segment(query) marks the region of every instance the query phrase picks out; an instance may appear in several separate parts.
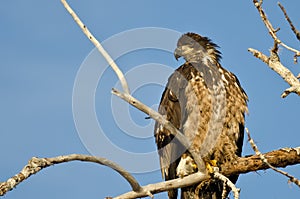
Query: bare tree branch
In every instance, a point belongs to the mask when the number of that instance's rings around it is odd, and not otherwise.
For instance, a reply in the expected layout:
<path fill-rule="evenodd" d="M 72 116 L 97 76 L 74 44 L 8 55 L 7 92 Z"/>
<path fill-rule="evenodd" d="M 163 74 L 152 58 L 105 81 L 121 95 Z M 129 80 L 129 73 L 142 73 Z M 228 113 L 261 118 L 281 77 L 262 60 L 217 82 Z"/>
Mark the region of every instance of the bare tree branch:
<path fill-rule="evenodd" d="M 300 97 L 300 83 L 298 79 L 293 75 L 291 71 L 281 64 L 278 54 L 278 44 L 295 53 L 294 60 L 295 64 L 297 61 L 297 57 L 300 56 L 300 51 L 297 50 L 290 47 L 286 45 L 277 37 L 276 33 L 279 29 L 275 30 L 270 22 L 262 8 L 262 6 L 263 0 L 257 1 L 258 0 L 253 0 L 253 2 L 259 13 L 263 22 L 267 28 L 274 41 L 274 47 L 271 49 L 270 54 L 271 52 L 270 57 L 268 57 L 262 53 L 254 49 L 250 48 L 247 50 L 250 52 L 256 57 L 260 59 L 264 62 L 273 70 L 279 74 L 291 87 L 287 89 L 282 93 L 281 97 L 284 98 L 290 94 L 291 93 L 295 93 L 299 95 Z M 283 11 L 288 21 L 290 21 L 283 7 L 282 7 L 280 3 L 279 5 Z M 290 24 L 292 25 L 291 21 Z"/>
<path fill-rule="evenodd" d="M 253 155 L 246 157 L 241 157 L 234 163 L 228 163 L 222 166 L 222 171 L 219 172 L 225 176 L 229 176 L 238 174 L 247 173 L 252 171 L 265 170 L 271 168 L 257 155 Z M 142 187 L 143 190 L 150 192 L 154 194 L 172 189 L 179 188 L 192 185 L 208 179 L 210 177 L 201 173 L 196 173 L 185 177 L 158 183 L 154 184 L 150 184 Z M 284 148 L 263 154 L 267 161 L 275 167 L 285 167 L 291 165 L 300 164 L 300 146 L 295 148 Z M 142 197 L 146 197 L 148 195 L 131 191 L 116 197 L 113 199 L 130 199 Z M 237 189 L 233 192 L 236 194 L 239 190 Z"/>
<path fill-rule="evenodd" d="M 278 38 L 276 32 L 280 29 L 274 29 L 272 25 L 268 19 L 265 13 L 262 8 L 262 5 L 263 1 L 261 0 L 258 2 L 257 0 L 253 0 L 253 2 L 259 13 L 261 17 L 263 22 L 267 28 L 269 32 L 269 33 L 272 37 L 276 43 L 281 45 L 287 49 L 295 53 L 295 56 L 300 56 L 300 51 L 297 50 L 293 48 L 288 46 L 285 44 Z"/>
<path fill-rule="evenodd" d="M 125 93 L 130 93 L 130 91 L 126 80 L 122 72 L 111 57 L 106 51 L 101 44 L 92 34 L 88 29 L 83 23 L 77 15 L 65 0 L 61 0 L 62 3 L 66 9 L 70 14 L 73 18 L 74 20 L 82 30 L 83 32 L 88 38 L 95 46 L 98 50 L 103 56 L 115 72 L 117 75 L 121 83 L 123 89 Z"/>
<path fill-rule="evenodd" d="M 299 41 L 300 41 L 300 32 L 296 29 L 288 15 L 285 9 L 281 4 L 282 3 L 278 2 L 278 5 L 281 9 L 284 14 L 284 15 L 290 26 L 292 31 L 293 31 Z"/>
<path fill-rule="evenodd" d="M 107 166 L 118 172 L 122 176 L 128 181 L 134 191 L 142 191 L 142 188 L 133 176 L 121 167 L 115 163 L 105 158 L 98 157 L 85 155 L 75 154 L 70 154 L 72 155 L 61 156 L 49 158 L 40 158 L 34 157 L 30 159 L 27 165 L 17 174 L 9 179 L 5 182 L 0 183 L 0 196 L 2 196 L 6 193 L 11 190 L 24 180 L 28 178 L 32 175 L 37 173 L 43 169 L 52 165 L 67 162 L 73 161 L 77 161 L 92 162 Z"/>
<path fill-rule="evenodd" d="M 296 178 L 288 173 L 280 170 L 281 169 L 278 169 L 270 164 L 263 154 L 259 151 L 257 146 L 252 138 L 251 139 L 250 133 L 248 129 L 249 128 L 246 128 L 246 132 L 248 136 L 248 140 L 250 143 L 252 147 L 256 154 L 257 155 L 261 158 L 262 161 L 272 169 L 277 172 L 289 178 L 291 182 L 292 182 L 299 186 L 300 188 L 300 181 Z"/>
<path fill-rule="evenodd" d="M 146 185 L 141 187 L 131 174 L 130 174 L 115 163 L 107 159 L 93 156 L 74 154 L 71 155 L 61 156 L 50 158 L 39 158 L 33 157 L 25 167 L 20 172 L 6 181 L 0 183 L 0 196 L 4 195 L 30 176 L 37 173 L 41 170 L 52 165 L 66 162 L 75 161 L 92 162 L 107 166 L 115 170 L 123 176 L 130 184 L 133 190 L 115 198 L 134 198 L 150 196 L 157 193 L 166 191 L 171 189 L 189 186 L 200 182 L 209 179 L 211 176 L 199 172 L 185 177 L 158 183 Z M 263 170 L 271 168 L 260 158 L 259 154 L 250 156 L 238 158 L 236 162 L 223 164 L 220 173 L 225 176 L 246 173 L 253 171 Z M 284 148 L 263 154 L 269 164 L 270 164 L 274 167 L 285 167 L 291 165 L 300 164 L 300 146 L 295 148 Z"/>
<path fill-rule="evenodd" d="M 208 180 L 211 176 L 198 172 L 184 177 L 157 183 L 144 186 L 142 188 L 145 192 L 149 192 L 153 194 L 154 194 L 167 191 L 171 189 L 174 189 L 193 185 L 194 184 L 200 183 L 201 181 Z M 131 191 L 123 194 L 116 197 L 113 198 L 115 199 L 129 199 L 145 197 L 148 196 L 144 193 Z"/>
<path fill-rule="evenodd" d="M 286 90 L 282 93 L 281 97 L 285 97 L 292 92 L 293 92 L 299 95 L 300 97 L 300 83 L 298 79 L 293 74 L 289 69 L 282 65 L 282 64 L 279 60 L 278 55 L 274 53 L 271 50 L 271 56 L 269 57 L 259 51 L 252 48 L 249 48 L 248 51 L 250 52 L 256 57 L 261 60 L 265 63 L 273 70 L 283 78 L 291 87 Z"/>
<path fill-rule="evenodd" d="M 264 163 L 258 155 L 251 155 L 253 156 L 239 157 L 236 163 L 229 163 L 222 165 L 222 170 L 220 171 L 223 175 L 227 176 L 231 175 L 247 173 L 253 171 L 264 170 L 269 169 L 269 166 Z M 269 163 L 275 167 L 284 167 L 292 165 L 300 164 L 300 145 L 299 147 L 293 148 L 289 148 L 287 147 L 276 150 L 263 154 Z"/>

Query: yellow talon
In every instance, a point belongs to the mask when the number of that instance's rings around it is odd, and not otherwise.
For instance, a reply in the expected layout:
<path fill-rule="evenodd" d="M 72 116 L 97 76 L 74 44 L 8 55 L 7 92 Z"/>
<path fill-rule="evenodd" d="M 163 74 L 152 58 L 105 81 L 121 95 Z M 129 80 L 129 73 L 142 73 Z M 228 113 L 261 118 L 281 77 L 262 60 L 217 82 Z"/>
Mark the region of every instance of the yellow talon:
<path fill-rule="evenodd" d="M 213 173 L 214 172 L 214 168 L 212 167 L 217 167 L 217 160 L 210 160 L 207 162 L 205 162 L 207 170 L 210 172 L 208 173 Z"/>
<path fill-rule="evenodd" d="M 192 167 L 195 171 L 197 168 L 197 164 L 195 163 L 194 164 L 193 162 Z"/>
<path fill-rule="evenodd" d="M 211 160 L 209 161 L 212 166 L 217 167 L 217 160 Z"/>

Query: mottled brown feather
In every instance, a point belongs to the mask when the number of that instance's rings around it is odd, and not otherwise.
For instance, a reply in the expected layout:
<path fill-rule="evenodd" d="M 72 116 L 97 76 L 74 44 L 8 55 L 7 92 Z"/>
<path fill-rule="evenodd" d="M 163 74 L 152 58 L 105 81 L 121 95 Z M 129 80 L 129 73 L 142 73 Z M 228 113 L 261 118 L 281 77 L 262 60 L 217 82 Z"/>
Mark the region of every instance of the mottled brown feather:
<path fill-rule="evenodd" d="M 205 154 L 202 158 L 206 161 L 215 159 L 222 171 L 222 164 L 234 160 L 241 155 L 244 131 L 244 115 L 247 110 L 247 102 L 248 98 L 235 75 L 220 66 L 219 61 L 221 57 L 216 45 L 207 38 L 194 33 L 187 33 L 179 39 L 175 53 L 182 53 L 174 56 L 177 58 L 181 56 L 185 58 L 186 62 L 181 66 L 169 77 L 168 82 L 162 96 L 159 108 L 159 112 L 186 136 L 192 142 L 191 146 L 201 154 Z M 182 154 L 187 152 L 162 125 L 155 123 L 155 135 L 156 141 L 159 151 L 160 161 L 162 174 L 165 180 L 177 178 L 176 174 L 176 170 Z M 181 198 L 187 199 L 196 198 L 202 198 L 207 199 L 212 198 L 221 199 L 223 188 L 223 183 L 217 180 L 210 180 L 194 186 L 182 188 Z M 220 134 L 213 144 L 213 147 L 207 149 L 207 153 L 203 153 L 204 148 L 203 143 L 210 130 L 221 125 Z M 172 190 L 167 193 L 171 199 L 177 198 L 177 190 Z M 221 110 L 219 119 L 214 114 L 217 106 Z M 238 176 L 227 176 L 234 182 L 236 181 Z M 212 118 L 213 120 L 212 126 L 210 126 Z"/>

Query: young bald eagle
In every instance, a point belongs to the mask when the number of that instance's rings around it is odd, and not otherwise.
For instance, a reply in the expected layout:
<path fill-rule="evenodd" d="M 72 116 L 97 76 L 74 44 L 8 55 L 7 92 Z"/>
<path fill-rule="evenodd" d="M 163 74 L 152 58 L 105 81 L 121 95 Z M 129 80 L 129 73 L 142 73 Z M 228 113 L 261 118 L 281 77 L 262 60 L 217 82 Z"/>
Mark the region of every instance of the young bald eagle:
<path fill-rule="evenodd" d="M 236 76 L 222 67 L 219 62 L 221 58 L 221 53 L 217 50 L 218 46 L 209 39 L 194 33 L 186 33 L 178 40 L 177 47 L 174 54 L 176 59 L 183 57 L 186 62 L 182 65 L 169 77 L 167 85 L 162 96 L 159 108 L 159 112 L 187 137 L 191 143 L 190 147 L 206 162 L 213 160 L 217 160 L 217 165 L 222 172 L 222 165 L 227 162 L 233 162 L 237 157 L 241 155 L 243 141 L 244 127 L 244 116 L 247 111 L 247 103 L 248 97 L 242 88 Z M 188 175 L 197 171 L 197 169 L 191 155 L 188 152 L 162 125 L 156 122 L 154 131 L 160 158 L 161 171 L 165 180 L 168 180 Z M 192 186 L 181 189 L 181 198 L 184 199 L 221 199 L 223 191 L 227 191 L 228 187 L 223 187 L 223 182 L 216 179 L 212 179 Z M 169 199 L 173 199 L 177 198 L 177 190 L 172 190 L 168 192 Z M 235 183 L 238 177 L 239 176 L 228 176 L 231 181 Z"/>

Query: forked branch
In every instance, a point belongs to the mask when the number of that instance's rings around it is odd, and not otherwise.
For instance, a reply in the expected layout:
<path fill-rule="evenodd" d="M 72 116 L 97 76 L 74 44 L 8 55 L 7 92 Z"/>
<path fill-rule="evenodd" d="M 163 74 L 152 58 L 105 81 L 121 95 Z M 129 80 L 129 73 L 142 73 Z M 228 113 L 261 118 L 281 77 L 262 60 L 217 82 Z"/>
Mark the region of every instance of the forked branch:
<path fill-rule="evenodd" d="M 295 53 L 296 56 L 300 56 L 300 51 L 297 50 L 285 44 L 278 38 L 277 33 L 277 31 L 280 29 L 274 29 L 273 25 L 271 23 L 267 17 L 267 16 L 262 8 L 262 6 L 263 0 L 260 0 L 260 2 L 256 1 L 258 0 L 253 0 L 253 2 L 259 13 L 263 22 L 267 28 L 269 32 L 269 33 L 272 37 L 276 43 L 281 45 L 287 49 Z"/>
<path fill-rule="evenodd" d="M 250 52 L 256 57 L 265 63 L 273 70 L 283 78 L 291 87 L 287 89 L 282 93 L 281 97 L 284 98 L 288 95 L 293 92 L 299 95 L 300 97 L 300 83 L 299 81 L 287 67 L 283 66 L 281 62 L 280 62 L 277 54 L 271 51 L 271 56 L 273 53 L 273 56 L 268 57 L 268 56 L 257 50 L 252 48 L 249 48 L 248 51 Z M 278 57 L 276 58 L 273 57 Z"/>
<path fill-rule="evenodd" d="M 173 124 L 157 112 L 144 104 L 129 94 L 125 93 L 122 93 L 115 89 L 112 89 L 112 93 L 130 104 L 141 111 L 148 115 L 159 123 L 163 125 L 172 135 L 174 135 L 177 140 L 190 152 L 200 171 L 206 171 L 205 166 L 203 160 L 197 154 L 194 150 L 190 149 L 190 143 L 188 139 L 176 128 L 175 128 Z"/>
<path fill-rule="evenodd" d="M 291 87 L 287 89 L 282 93 L 281 97 L 283 98 L 287 96 L 291 93 L 295 93 L 299 95 L 300 97 L 300 83 L 299 81 L 291 71 L 281 64 L 278 54 L 278 45 L 280 45 L 291 51 L 295 53 L 294 57 L 294 61 L 296 64 L 297 60 L 297 57 L 300 56 L 300 51 L 288 46 L 281 41 L 277 35 L 277 31 L 280 29 L 275 29 L 267 17 L 267 16 L 262 8 L 262 6 L 263 0 L 257 1 L 258 0 L 253 0 L 253 2 L 259 13 L 262 20 L 264 24 L 267 28 L 270 34 L 274 41 L 274 46 L 270 51 L 270 55 L 269 57 L 265 55 L 259 51 L 256 50 L 251 48 L 248 49 L 253 55 L 261 60 L 266 63 L 269 67 L 280 75 L 290 86 Z M 290 20 L 287 15 L 285 10 L 281 4 L 279 4 L 280 7 L 283 11 L 293 30 L 296 31 Z"/>

